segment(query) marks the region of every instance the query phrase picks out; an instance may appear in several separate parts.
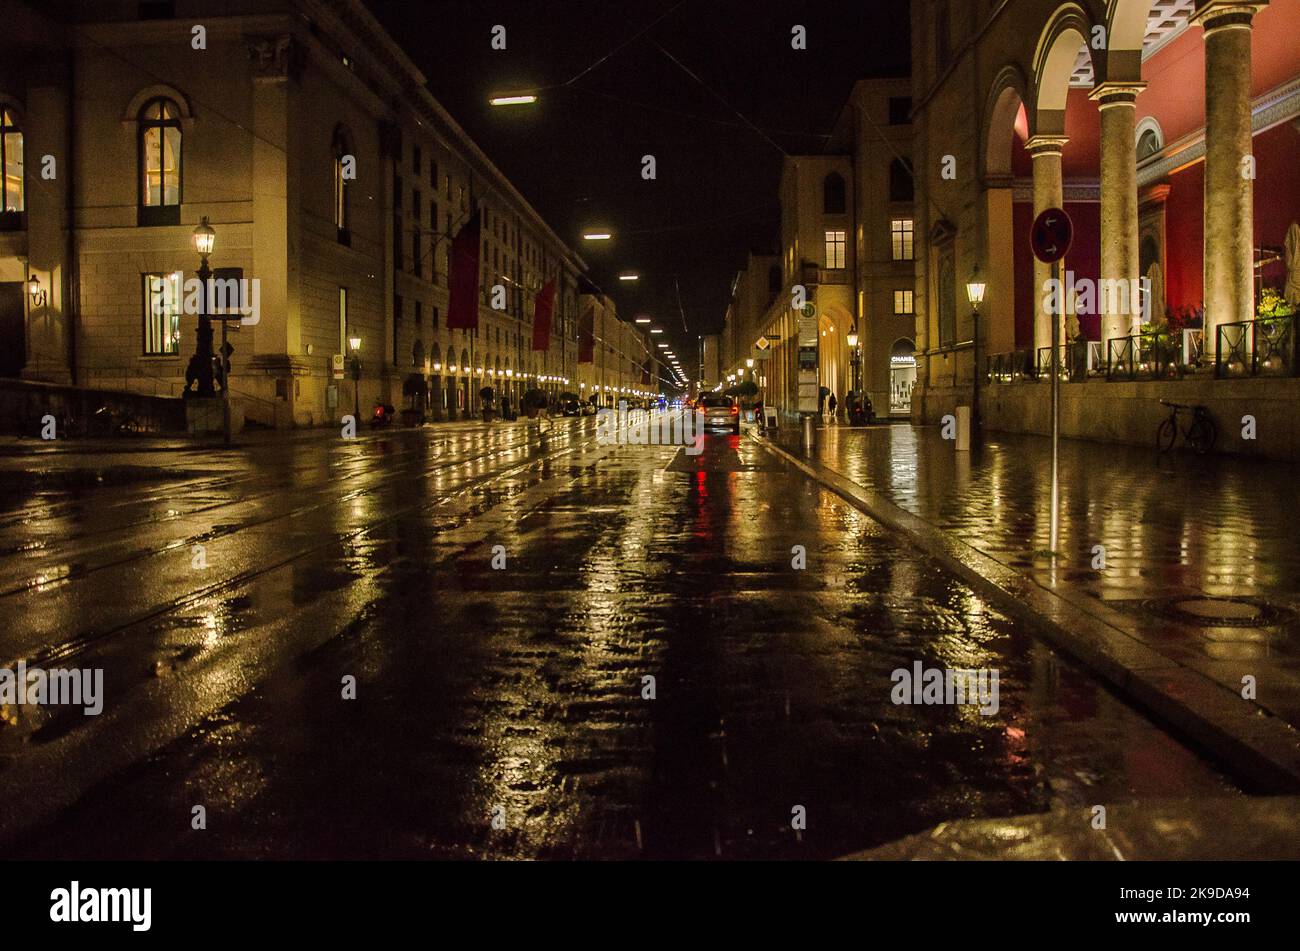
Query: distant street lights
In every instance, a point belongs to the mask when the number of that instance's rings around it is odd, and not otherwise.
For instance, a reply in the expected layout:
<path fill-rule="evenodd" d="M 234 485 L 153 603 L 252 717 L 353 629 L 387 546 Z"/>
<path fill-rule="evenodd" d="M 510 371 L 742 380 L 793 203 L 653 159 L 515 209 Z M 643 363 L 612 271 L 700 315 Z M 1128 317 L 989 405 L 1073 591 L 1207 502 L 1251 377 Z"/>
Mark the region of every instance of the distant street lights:
<path fill-rule="evenodd" d="M 973 433 L 979 434 L 980 429 L 980 342 L 979 309 L 985 296 L 986 284 L 979 275 L 979 269 L 977 264 L 966 286 L 969 303 L 972 309 L 973 321 L 973 398 L 971 427 Z"/>

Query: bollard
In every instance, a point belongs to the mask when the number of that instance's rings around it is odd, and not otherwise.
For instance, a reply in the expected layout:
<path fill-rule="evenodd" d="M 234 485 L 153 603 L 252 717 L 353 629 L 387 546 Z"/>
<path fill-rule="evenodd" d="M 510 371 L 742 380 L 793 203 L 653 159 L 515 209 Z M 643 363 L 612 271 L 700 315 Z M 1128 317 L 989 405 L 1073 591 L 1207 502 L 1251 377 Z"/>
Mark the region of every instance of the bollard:
<path fill-rule="evenodd" d="M 803 448 L 806 454 L 811 454 L 815 446 L 815 438 L 814 419 L 811 414 L 804 414 L 802 418 L 802 426 Z"/>
<path fill-rule="evenodd" d="M 956 451 L 961 452 L 970 451 L 971 413 L 971 406 L 958 406 L 955 413 L 956 417 Z"/>

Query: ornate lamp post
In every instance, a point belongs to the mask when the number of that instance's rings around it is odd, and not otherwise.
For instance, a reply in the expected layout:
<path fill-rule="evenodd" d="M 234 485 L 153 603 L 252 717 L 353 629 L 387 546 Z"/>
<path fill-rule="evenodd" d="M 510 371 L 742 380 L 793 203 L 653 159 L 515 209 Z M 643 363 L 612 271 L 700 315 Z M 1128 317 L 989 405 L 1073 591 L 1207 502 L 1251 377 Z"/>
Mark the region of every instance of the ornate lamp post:
<path fill-rule="evenodd" d="M 213 331 L 208 313 L 207 290 L 211 274 L 208 258 L 214 248 L 216 233 L 208 223 L 208 219 L 205 215 L 192 234 L 193 246 L 201 258 L 197 274 L 202 286 L 201 305 L 197 329 L 196 350 L 190 361 L 189 371 L 187 375 L 187 392 L 189 377 L 197 382 L 197 396 L 210 398 L 215 396 L 213 365 Z"/>
<path fill-rule="evenodd" d="M 362 341 L 359 336 L 352 336 L 347 339 L 351 355 L 351 374 L 354 381 L 354 419 L 357 425 L 360 425 L 359 398 L 359 381 L 361 377 L 361 360 L 360 353 Z"/>
<path fill-rule="evenodd" d="M 966 286 L 968 300 L 972 308 L 973 322 L 973 376 L 972 433 L 978 435 L 980 431 L 980 336 L 979 309 L 985 296 L 986 284 L 980 276 L 977 264 Z"/>
<path fill-rule="evenodd" d="M 855 394 L 860 388 L 860 366 L 859 335 L 855 327 L 847 336 L 847 342 L 850 349 L 850 359 L 852 380 L 851 385 Z"/>

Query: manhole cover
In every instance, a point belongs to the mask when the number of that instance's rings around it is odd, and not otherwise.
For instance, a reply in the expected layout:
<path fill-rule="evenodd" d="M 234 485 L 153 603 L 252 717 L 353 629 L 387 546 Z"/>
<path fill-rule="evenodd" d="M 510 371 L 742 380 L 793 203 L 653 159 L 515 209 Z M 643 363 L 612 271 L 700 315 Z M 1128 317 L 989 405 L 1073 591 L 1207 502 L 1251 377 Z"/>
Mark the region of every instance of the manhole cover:
<path fill-rule="evenodd" d="M 1290 610 L 1247 598 L 1188 597 L 1160 601 L 1148 602 L 1146 606 L 1156 612 L 1184 622 L 1203 626 L 1228 627 L 1251 627 L 1276 625 L 1292 619 L 1294 615 Z"/>

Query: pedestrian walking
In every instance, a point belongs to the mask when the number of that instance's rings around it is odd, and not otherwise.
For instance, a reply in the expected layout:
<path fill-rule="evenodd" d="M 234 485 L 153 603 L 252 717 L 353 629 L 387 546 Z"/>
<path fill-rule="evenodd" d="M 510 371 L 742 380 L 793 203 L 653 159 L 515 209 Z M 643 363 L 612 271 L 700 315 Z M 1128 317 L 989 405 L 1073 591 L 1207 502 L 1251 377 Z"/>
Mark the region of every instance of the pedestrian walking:
<path fill-rule="evenodd" d="M 827 404 L 831 421 L 836 418 L 837 397 L 832 392 L 828 398 L 828 402 Z"/>

